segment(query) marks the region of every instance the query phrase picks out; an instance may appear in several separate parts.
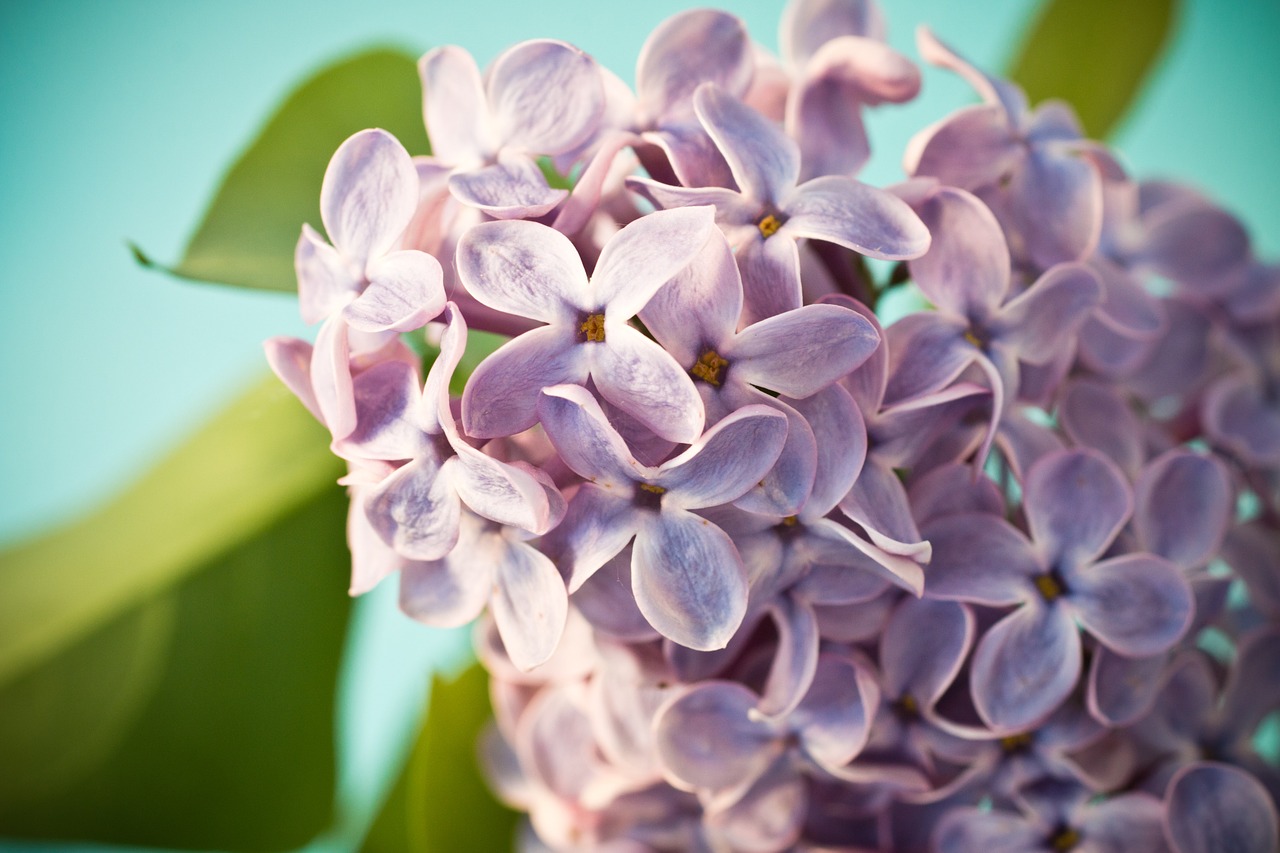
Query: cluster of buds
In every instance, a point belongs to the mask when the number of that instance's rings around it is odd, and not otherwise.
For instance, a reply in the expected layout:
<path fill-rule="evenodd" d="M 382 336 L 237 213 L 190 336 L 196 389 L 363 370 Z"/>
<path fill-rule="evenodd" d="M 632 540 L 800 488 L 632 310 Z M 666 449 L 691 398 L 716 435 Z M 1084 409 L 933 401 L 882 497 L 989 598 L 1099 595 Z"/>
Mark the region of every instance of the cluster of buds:
<path fill-rule="evenodd" d="M 636 92 L 573 46 L 545 39 L 511 47 L 483 73 L 460 47 L 435 48 L 419 62 L 432 156 L 413 158 L 384 130 L 358 132 L 334 154 L 320 195 L 325 238 L 305 225 L 295 254 L 301 310 L 318 339 L 268 341 L 271 366 L 328 429 L 348 469 L 354 595 L 397 573 L 403 611 L 429 626 L 477 625 L 477 651 L 491 673 L 496 721 L 482 748 L 496 791 L 528 814 L 523 849 L 570 851 L 1264 851 L 1275 849 L 1280 772 L 1255 751 L 1254 733 L 1280 701 L 1280 268 L 1257 260 L 1235 217 L 1181 185 L 1134 182 L 1107 147 L 1085 138 L 1066 104 L 1029 105 L 1018 87 L 984 73 L 922 28 L 921 56 L 964 77 L 982 99 L 918 133 L 905 153 L 906 182 L 884 190 L 855 179 L 870 155 L 862 110 L 915 97 L 920 69 L 885 43 L 882 16 L 868 0 L 793 0 L 783 14 L 780 59 L 753 43 L 737 17 L 706 9 L 675 15 L 648 37 L 636 68 Z M 930 305 L 882 328 L 874 309 L 881 293 L 914 286 Z M 510 337 L 462 381 L 469 327 Z"/>

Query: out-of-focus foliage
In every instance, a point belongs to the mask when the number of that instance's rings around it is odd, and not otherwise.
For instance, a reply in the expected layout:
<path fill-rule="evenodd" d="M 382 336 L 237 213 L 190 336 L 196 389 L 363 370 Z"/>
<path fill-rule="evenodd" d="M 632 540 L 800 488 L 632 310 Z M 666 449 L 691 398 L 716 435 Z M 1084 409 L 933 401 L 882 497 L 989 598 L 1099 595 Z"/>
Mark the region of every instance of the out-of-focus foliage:
<path fill-rule="evenodd" d="M 334 783 L 333 698 L 349 608 L 344 591 L 350 563 L 344 540 L 345 497 L 333 483 L 341 468 L 329 455 L 323 429 L 273 380 L 247 394 L 113 502 L 82 521 L 0 555 L 0 813 L 0 835 L 237 850 L 278 849 L 304 843 L 331 821 Z"/>
<path fill-rule="evenodd" d="M 181 260 L 167 271 L 188 279 L 291 292 L 296 289 L 292 257 L 302 224 L 307 221 L 319 229 L 319 190 L 328 161 L 345 138 L 362 129 L 379 126 L 391 132 L 414 154 L 429 153 L 421 111 L 421 94 L 414 58 L 398 51 L 378 48 L 331 65 L 292 92 L 225 177 Z M 141 250 L 134 249 L 140 262 L 153 263 Z"/>
<path fill-rule="evenodd" d="M 1056 0 L 1047 4 L 1018 51 L 1008 76 L 1024 88 L 1032 105 L 1046 98 L 1060 98 L 1073 105 L 1089 137 L 1104 138 L 1112 131 L 1134 101 L 1143 83 L 1152 71 L 1172 31 L 1177 13 L 1178 0 Z"/>
<path fill-rule="evenodd" d="M 511 849 L 517 815 L 497 802 L 480 776 L 477 758 L 477 737 L 490 715 L 487 673 L 477 663 L 449 682 L 437 676 L 433 681 L 426 719 L 404 769 L 363 846 L 364 853 L 446 853 L 450 851 Z"/>

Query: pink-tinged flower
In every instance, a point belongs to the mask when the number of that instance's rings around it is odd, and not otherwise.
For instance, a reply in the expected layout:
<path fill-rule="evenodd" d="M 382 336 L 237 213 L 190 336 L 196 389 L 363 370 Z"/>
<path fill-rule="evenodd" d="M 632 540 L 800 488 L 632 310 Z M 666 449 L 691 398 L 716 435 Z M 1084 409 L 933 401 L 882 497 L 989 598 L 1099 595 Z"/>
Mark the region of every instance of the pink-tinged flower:
<path fill-rule="evenodd" d="M 333 244 L 326 243 L 311 227 L 304 225 L 295 255 L 301 315 L 306 323 L 317 323 L 339 314 L 352 329 L 370 333 L 410 331 L 419 328 L 440 313 L 445 303 L 440 264 L 424 251 L 396 250 L 401 236 L 413 216 L 418 200 L 418 175 L 407 152 L 395 138 L 384 130 L 364 130 L 347 139 L 333 156 L 326 171 L 321 192 L 321 218 Z"/>
<path fill-rule="evenodd" d="M 1269 853 L 1280 848 L 1277 809 L 1265 787 L 1243 770 L 1215 762 L 1197 762 L 1186 767 L 1173 778 L 1166 800 L 1166 838 L 1174 853 L 1216 853 L 1230 851 L 1241 853 Z"/>
<path fill-rule="evenodd" d="M 874 258 L 898 260 L 919 257 L 929 248 L 930 234 L 912 211 L 897 197 L 846 176 L 825 176 L 798 185 L 801 158 L 796 143 L 765 118 L 718 87 L 708 83 L 698 89 L 693 102 L 698 116 L 731 168 L 738 190 L 715 187 L 680 188 L 636 177 L 627 183 L 662 208 L 714 204 L 716 220 L 734 248 L 745 291 L 745 324 L 801 306 L 798 239 L 814 239 L 832 242 Z"/>
<path fill-rule="evenodd" d="M 1126 793 L 1098 802 L 1091 801 L 1091 791 L 1071 783 L 1046 781 L 1026 790 L 1021 798 L 1022 814 L 996 810 L 984 811 L 977 808 L 956 809 L 943 818 L 936 828 L 933 838 L 936 853 L 971 853 L 976 850 L 991 853 L 1054 853 L 1058 851 L 1077 851 L 1081 853 L 1166 853 L 1163 825 L 1164 810 L 1160 801 L 1144 793 Z"/>
<path fill-rule="evenodd" d="M 1069 695 L 1080 677 L 1082 650 L 1077 623 L 1111 650 L 1132 657 L 1151 656 L 1170 648 L 1184 634 L 1192 619 L 1193 599 L 1189 585 L 1176 565 L 1152 554 L 1134 553 L 1099 561 L 1129 517 L 1133 501 L 1127 483 L 1115 466 L 1095 451 L 1073 450 L 1048 454 L 1030 468 L 1023 485 L 1023 504 L 1031 539 L 997 516 L 965 513 L 946 516 L 927 526 L 924 532 L 935 547 L 924 595 L 1000 607 L 1018 605 L 981 638 L 973 659 L 971 681 L 974 702 L 985 723 L 999 733 L 1023 730 L 1042 721 Z"/>
<path fill-rule="evenodd" d="M 984 103 L 965 108 L 919 133 L 909 144 L 903 163 L 907 175 L 936 177 L 944 183 L 981 194 L 1001 216 L 1002 223 L 1020 236 L 1018 254 L 1043 269 L 1065 261 L 1083 261 L 1098 244 L 1102 223 L 1103 199 L 1101 175 L 1092 161 L 1081 154 L 1094 144 L 1084 140 L 1072 110 L 1062 102 L 1050 101 L 1029 112 L 1024 92 L 1015 85 L 982 72 L 938 39 L 924 26 L 917 33 L 920 52 L 927 61 L 956 72 L 976 89 Z"/>
<path fill-rule="evenodd" d="M 886 44 L 886 33 L 882 12 L 872 0 L 792 0 L 783 12 L 779 40 L 784 62 L 796 73 L 786 99 L 785 125 L 788 135 L 797 141 L 801 154 L 801 182 L 825 175 L 855 175 L 870 157 L 870 147 L 862 117 L 862 108 L 887 103 L 904 103 L 919 93 L 921 78 L 918 66 Z"/>
<path fill-rule="evenodd" d="M 492 522 L 516 527 L 533 534 L 543 533 L 555 524 L 563 510 L 563 501 L 545 476 L 528 466 L 502 462 L 469 445 L 459 434 L 451 411 L 448 386 L 465 346 L 466 326 L 459 311 L 451 307 L 446 310 L 447 325 L 439 354 L 420 392 L 412 368 L 400 362 L 386 362 L 358 376 L 354 396 L 357 415 L 355 430 L 334 448 L 348 458 L 404 462 L 368 489 L 366 506 L 369 523 L 385 542 L 406 558 L 423 561 L 443 559 L 457 543 L 463 505 Z"/>
<path fill-rule="evenodd" d="M 786 417 L 764 406 L 747 406 L 715 425 L 683 453 L 655 468 L 638 463 L 590 393 L 580 386 L 564 385 L 544 389 L 537 411 L 547 433 L 565 463 L 587 481 L 574 496 L 565 519 L 544 542 L 568 576 L 571 593 L 634 538 L 630 577 L 636 604 L 652 626 L 665 636 L 687 647 L 706 650 L 724 647 L 742 622 L 747 603 L 747 578 L 737 549 L 724 531 L 692 511 L 722 505 L 738 498 L 770 470 L 785 442 Z"/>
<path fill-rule="evenodd" d="M 555 156 L 580 147 L 596 132 L 606 105 L 601 72 L 593 59 L 570 45 L 555 40 L 531 40 L 512 47 L 495 59 L 483 79 L 472 57 L 460 47 L 446 46 L 429 51 L 418 63 L 423 86 L 424 116 L 433 147 L 433 162 L 451 170 L 447 185 L 455 198 L 496 218 L 533 218 L 551 211 L 567 196 L 567 191 L 550 188 L 536 161 L 539 156 Z"/>
<path fill-rule="evenodd" d="M 818 453 L 813 429 L 785 399 L 806 399 L 828 387 L 862 363 L 879 344 L 879 334 L 870 321 L 847 307 L 832 305 L 809 305 L 771 317 L 736 332 L 743 299 L 741 279 L 731 251 L 723 236 L 715 232 L 696 259 L 656 293 L 639 315 L 646 328 L 692 377 L 705 405 L 709 425 L 744 405 L 755 404 L 773 405 L 789 417 L 788 439 L 779 462 L 762 483 L 737 504 L 751 511 L 785 516 L 795 514 L 811 492 Z M 861 423 L 847 423 L 847 429 L 861 429 Z M 759 388 L 782 396 L 773 398 Z"/>
<path fill-rule="evenodd" d="M 1021 293 L 1012 295 L 1010 260 L 1007 245 L 997 220 L 983 203 L 967 191 L 915 181 L 902 189 L 935 237 L 927 254 L 910 262 L 913 280 L 939 310 L 912 314 L 889 327 L 887 336 L 891 372 L 884 396 L 889 405 L 934 393 L 951 384 L 972 364 L 983 370 L 992 389 L 991 425 L 976 462 L 982 465 L 1007 403 L 1018 387 L 1019 361 L 1043 366 L 1071 346 L 1076 332 L 1100 299 L 1101 291 L 1095 275 L 1084 264 L 1055 265 Z"/>
<path fill-rule="evenodd" d="M 598 393 L 657 434 L 672 441 L 690 443 L 701 434 L 705 420 L 704 408 L 690 377 L 668 353 L 628 324 L 659 288 L 694 258 L 714 229 L 712 210 L 703 208 L 653 213 L 625 226 L 605 246 L 589 280 L 576 250 L 566 237 L 549 227 L 526 221 L 490 222 L 471 229 L 459 244 L 457 262 L 460 278 L 476 299 L 498 310 L 548 324 L 512 339 L 479 365 L 467 385 L 461 405 L 466 433 L 478 439 L 512 435 L 536 423 L 539 391 L 549 386 L 593 380 Z"/>

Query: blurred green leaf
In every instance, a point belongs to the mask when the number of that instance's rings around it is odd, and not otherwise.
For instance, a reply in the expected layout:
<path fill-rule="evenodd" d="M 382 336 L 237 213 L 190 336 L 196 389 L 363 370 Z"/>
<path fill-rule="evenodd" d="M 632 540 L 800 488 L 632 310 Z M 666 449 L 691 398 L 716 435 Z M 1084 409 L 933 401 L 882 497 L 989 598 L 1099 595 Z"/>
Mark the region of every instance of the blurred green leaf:
<path fill-rule="evenodd" d="M 0 793 L 0 834 L 234 850 L 276 850 L 304 843 L 331 823 L 334 779 L 333 698 L 349 607 L 346 594 L 345 497 L 334 482 L 343 468 L 328 450 L 327 433 L 274 378 L 252 389 L 106 507 L 78 522 L 0 554 Z"/>
<path fill-rule="evenodd" d="M 0 687 L 38 666 L 112 620 L 176 584 L 215 554 L 253 536 L 320 492 L 334 490 L 333 483 L 342 472 L 341 463 L 329 453 L 327 433 L 273 376 L 240 398 L 110 504 L 82 520 L 0 554 Z"/>
<path fill-rule="evenodd" d="M 182 848 L 257 851 L 288 849 L 307 842 L 331 823 L 335 780 L 334 695 L 350 604 L 343 592 L 350 566 L 343 533 L 347 499 L 337 487 L 323 491 L 220 556 L 205 559 L 174 586 L 123 611 L 38 668 L 4 684 L 0 696 L 0 834 L 26 838 L 69 839 Z M 88 558 L 80 569 L 87 578 L 99 568 Z"/>
<path fill-rule="evenodd" d="M 518 814 L 500 804 L 482 779 L 477 759 L 478 736 L 491 717 L 487 673 L 476 663 L 452 681 L 433 679 L 426 719 L 403 771 L 361 849 L 365 853 L 451 853 L 466 850 L 500 851 L 513 849 Z"/>
<path fill-rule="evenodd" d="M 393 133 L 413 155 L 429 153 L 421 110 L 421 90 L 413 57 L 392 49 L 376 49 L 326 67 L 291 93 L 239 160 L 232 166 L 178 264 L 171 267 L 158 266 L 140 247 L 130 246 L 135 256 L 144 265 L 159 267 L 187 279 L 290 292 L 295 290 L 293 253 L 303 222 L 319 227 L 319 195 L 325 169 L 334 152 L 349 135 L 368 127 L 381 127 Z"/>
<path fill-rule="evenodd" d="M 1032 105 L 1046 98 L 1061 98 L 1070 103 L 1077 112 L 1088 136 L 1101 139 L 1109 134 L 1137 96 L 1146 77 L 1152 71 L 1173 28 L 1177 0 L 1054 0 L 1048 3 L 1022 44 L 1009 76 L 1025 89 Z"/>

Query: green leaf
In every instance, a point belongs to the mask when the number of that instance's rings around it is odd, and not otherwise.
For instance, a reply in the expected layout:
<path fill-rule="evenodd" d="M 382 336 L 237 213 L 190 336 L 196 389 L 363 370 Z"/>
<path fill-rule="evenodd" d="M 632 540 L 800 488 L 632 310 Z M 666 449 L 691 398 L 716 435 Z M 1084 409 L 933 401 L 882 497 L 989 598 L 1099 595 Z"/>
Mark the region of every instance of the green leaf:
<path fill-rule="evenodd" d="M 328 434 L 273 377 L 249 391 L 110 504 L 81 521 L 0 554 L 0 794 L 0 835 L 234 850 L 267 850 L 298 846 L 326 828 L 332 821 L 334 776 L 334 690 L 350 604 L 345 592 L 350 563 L 345 541 L 346 498 L 334 482 L 343 468 L 328 450 Z"/>
<path fill-rule="evenodd" d="M 477 756 L 478 736 L 491 717 L 487 673 L 476 663 L 452 681 L 434 678 L 426 719 L 404 769 L 361 849 L 365 853 L 450 853 L 462 850 L 500 851 L 513 849 L 518 814 L 497 802 L 480 774 Z"/>
<path fill-rule="evenodd" d="M 319 227 L 319 193 L 326 166 L 339 145 L 355 131 L 379 126 L 393 133 L 413 155 L 430 153 L 421 112 L 421 90 L 413 57 L 396 50 L 378 48 L 327 67 L 293 91 L 239 160 L 232 166 L 178 264 L 161 268 L 187 279 L 290 292 L 295 291 L 294 248 L 304 221 Z M 140 248 L 130 246 L 136 258 L 146 266 L 158 266 Z"/>
<path fill-rule="evenodd" d="M 0 554 L 0 688 L 41 665 L 125 613 L 158 596 L 207 563 L 208 557 L 253 537 L 319 493 L 336 490 L 333 483 L 342 472 L 341 464 L 328 450 L 328 434 L 273 376 L 239 399 L 109 505 L 78 522 Z"/>
<path fill-rule="evenodd" d="M 1046 98 L 1063 98 L 1075 108 L 1089 137 L 1104 138 L 1111 132 L 1139 93 L 1142 83 L 1153 68 L 1173 28 L 1177 0 L 1051 0 L 1024 41 L 1009 76 L 1025 89 L 1032 105 Z"/>
<path fill-rule="evenodd" d="M 280 850 L 304 844 L 332 823 L 335 776 L 334 695 L 350 603 L 343 591 L 350 566 L 344 538 L 346 498 L 336 486 L 323 491 L 220 556 L 207 557 L 178 583 L 124 609 L 52 658 L 0 686 L 0 834 L 13 837 L 88 840 L 136 845 L 244 851 Z M 101 571 L 88 554 L 80 572 L 87 579 Z"/>

